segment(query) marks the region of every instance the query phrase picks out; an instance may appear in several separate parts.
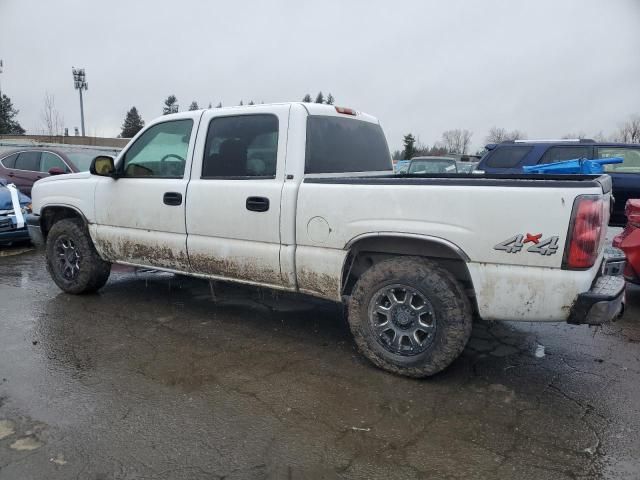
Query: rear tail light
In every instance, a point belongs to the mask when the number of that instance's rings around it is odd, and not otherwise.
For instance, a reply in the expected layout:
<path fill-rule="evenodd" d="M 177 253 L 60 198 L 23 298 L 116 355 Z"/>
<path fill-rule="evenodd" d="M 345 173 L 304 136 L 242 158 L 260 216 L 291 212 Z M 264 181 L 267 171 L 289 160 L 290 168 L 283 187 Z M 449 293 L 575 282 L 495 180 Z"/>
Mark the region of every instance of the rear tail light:
<path fill-rule="evenodd" d="M 605 204 L 603 198 L 599 196 L 582 195 L 577 197 L 574 203 L 567 244 L 565 250 L 563 266 L 567 269 L 587 269 L 592 267 L 597 259 L 602 245 L 606 229 L 605 220 Z"/>
<path fill-rule="evenodd" d="M 640 228 L 640 199 L 632 199 L 628 200 L 625 206 L 625 214 L 627 218 L 629 225 L 633 227 Z"/>
<path fill-rule="evenodd" d="M 337 112 L 342 114 L 351 115 L 355 116 L 357 113 L 354 109 L 343 107 L 336 106 L 335 108 Z"/>

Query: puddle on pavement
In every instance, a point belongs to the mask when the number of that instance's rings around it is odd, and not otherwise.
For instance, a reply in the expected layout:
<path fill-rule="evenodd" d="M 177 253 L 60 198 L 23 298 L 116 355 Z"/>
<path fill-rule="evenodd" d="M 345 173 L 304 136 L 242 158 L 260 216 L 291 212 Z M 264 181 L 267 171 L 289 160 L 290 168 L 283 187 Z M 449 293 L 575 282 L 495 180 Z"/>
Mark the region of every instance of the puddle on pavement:
<path fill-rule="evenodd" d="M 14 423 L 8 420 L 0 420 L 0 440 L 1 440 L 10 436 L 14 434 L 15 432 L 15 427 Z"/>
<path fill-rule="evenodd" d="M 35 450 L 41 447 L 44 444 L 34 437 L 30 436 L 28 437 L 20 438 L 10 445 L 10 448 L 15 450 L 22 451 L 28 451 Z"/>

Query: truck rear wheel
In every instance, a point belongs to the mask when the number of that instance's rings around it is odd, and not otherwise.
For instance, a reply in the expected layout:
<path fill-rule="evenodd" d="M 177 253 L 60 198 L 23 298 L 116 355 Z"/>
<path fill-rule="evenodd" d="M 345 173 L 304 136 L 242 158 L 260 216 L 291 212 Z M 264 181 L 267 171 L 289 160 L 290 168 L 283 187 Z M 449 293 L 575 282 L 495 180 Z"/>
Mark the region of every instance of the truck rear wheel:
<path fill-rule="evenodd" d="M 361 353 L 377 366 L 388 371 L 410 377 L 424 377 L 433 375 L 443 370 L 459 356 L 470 337 L 472 325 L 472 316 L 470 304 L 461 285 L 449 272 L 431 261 L 420 257 L 396 257 L 378 263 L 362 274 L 355 286 L 350 300 L 348 319 L 356 343 Z"/>
<path fill-rule="evenodd" d="M 111 264 L 102 260 L 95 249 L 85 226 L 79 219 L 66 218 L 55 223 L 49 231 L 46 242 L 46 250 L 47 268 L 54 282 L 66 293 L 79 294 L 93 292 L 101 288 L 108 280 L 111 268 Z"/>

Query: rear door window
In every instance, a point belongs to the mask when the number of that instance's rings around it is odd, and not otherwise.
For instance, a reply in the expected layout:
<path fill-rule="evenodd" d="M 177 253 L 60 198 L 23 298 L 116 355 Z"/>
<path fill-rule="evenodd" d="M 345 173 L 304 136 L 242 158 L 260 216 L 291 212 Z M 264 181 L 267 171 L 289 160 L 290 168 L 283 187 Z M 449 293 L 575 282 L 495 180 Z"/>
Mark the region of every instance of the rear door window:
<path fill-rule="evenodd" d="M 11 168 L 9 169 L 15 168 L 15 163 L 18 156 L 17 152 L 16 154 L 11 155 L 1 160 L 2 165 L 6 168 Z"/>
<path fill-rule="evenodd" d="M 518 167 L 526 155 L 531 151 L 532 147 L 530 146 L 501 146 L 503 147 L 498 147 L 490 153 L 485 165 L 493 168 L 511 168 Z"/>
<path fill-rule="evenodd" d="M 612 147 L 598 147 L 597 152 L 597 158 L 623 157 L 624 162 L 620 164 L 613 164 L 604 166 L 606 172 L 619 173 L 640 173 L 640 148 Z"/>
<path fill-rule="evenodd" d="M 33 151 L 31 152 L 22 152 L 18 154 L 15 165 L 15 169 L 30 171 L 40 171 L 40 162 L 41 152 L 37 151 Z"/>
<path fill-rule="evenodd" d="M 307 137 L 305 173 L 309 174 L 318 173 L 338 173 L 372 171 L 388 171 L 392 170 L 391 158 L 384 134 L 381 128 L 378 124 L 347 118 L 328 116 L 309 116 L 307 120 Z"/>
<path fill-rule="evenodd" d="M 538 163 L 543 164 L 553 163 L 568 160 L 584 158 L 592 158 L 592 148 L 588 146 L 555 146 L 549 148 Z"/>
<path fill-rule="evenodd" d="M 278 118 L 271 114 L 255 114 L 213 118 L 209 125 L 205 147 L 205 155 L 203 159 L 202 178 L 234 178 L 238 179 L 261 178 L 266 179 L 275 178 L 277 163 L 278 133 Z"/>

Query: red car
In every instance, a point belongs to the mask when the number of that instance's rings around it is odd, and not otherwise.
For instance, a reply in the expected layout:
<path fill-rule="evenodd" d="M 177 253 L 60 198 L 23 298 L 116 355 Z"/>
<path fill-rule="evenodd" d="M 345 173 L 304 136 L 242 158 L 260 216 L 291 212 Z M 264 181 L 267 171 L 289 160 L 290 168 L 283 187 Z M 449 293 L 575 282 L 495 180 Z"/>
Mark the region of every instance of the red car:
<path fill-rule="evenodd" d="M 73 148 L 34 148 L 27 147 L 0 153 L 0 178 L 4 178 L 10 183 L 14 184 L 26 195 L 31 196 L 31 190 L 33 183 L 42 178 L 52 175 L 77 172 L 88 171 L 92 159 L 99 155 L 107 155 L 116 156 L 119 150 L 115 149 L 92 149 L 79 147 Z"/>
<path fill-rule="evenodd" d="M 627 218 L 627 224 L 623 232 L 616 236 L 613 241 L 613 246 L 618 248 L 624 251 L 627 259 L 624 274 L 626 280 L 633 283 L 640 284 L 640 199 L 631 199 L 627 201 L 625 208 L 625 214 Z"/>

